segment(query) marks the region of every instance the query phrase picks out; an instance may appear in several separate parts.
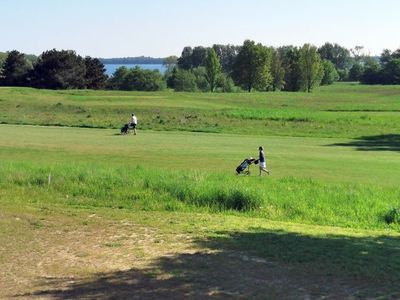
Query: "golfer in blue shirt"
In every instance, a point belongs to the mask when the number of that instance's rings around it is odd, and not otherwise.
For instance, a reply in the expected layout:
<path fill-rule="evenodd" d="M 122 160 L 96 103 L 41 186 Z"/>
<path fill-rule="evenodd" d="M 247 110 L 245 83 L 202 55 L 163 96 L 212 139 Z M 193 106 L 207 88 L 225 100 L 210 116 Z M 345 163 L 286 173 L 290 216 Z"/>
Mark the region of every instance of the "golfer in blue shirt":
<path fill-rule="evenodd" d="M 264 154 L 264 150 L 263 146 L 260 146 L 259 149 L 259 176 L 261 176 L 263 171 L 269 175 L 270 173 L 266 166 L 265 156 Z"/>

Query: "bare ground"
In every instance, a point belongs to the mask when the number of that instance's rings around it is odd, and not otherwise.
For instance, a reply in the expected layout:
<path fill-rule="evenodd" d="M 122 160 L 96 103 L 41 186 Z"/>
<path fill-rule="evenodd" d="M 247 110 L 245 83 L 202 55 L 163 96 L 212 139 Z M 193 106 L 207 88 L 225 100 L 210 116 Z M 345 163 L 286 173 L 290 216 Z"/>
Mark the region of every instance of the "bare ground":
<path fill-rule="evenodd" d="M 369 291 L 371 287 L 369 282 L 346 276 L 320 275 L 292 265 L 268 260 L 246 252 L 212 246 L 208 247 L 207 240 L 173 225 L 169 229 L 153 227 L 142 221 L 136 222 L 135 218 L 113 219 L 93 213 L 75 215 L 74 213 L 54 214 L 43 211 L 41 215 L 25 213 L 0 213 L 0 225 L 2 229 L 0 236 L 0 298 L 11 299 L 209 299 L 375 299 Z M 396 299 L 394 294 L 385 298 Z"/>

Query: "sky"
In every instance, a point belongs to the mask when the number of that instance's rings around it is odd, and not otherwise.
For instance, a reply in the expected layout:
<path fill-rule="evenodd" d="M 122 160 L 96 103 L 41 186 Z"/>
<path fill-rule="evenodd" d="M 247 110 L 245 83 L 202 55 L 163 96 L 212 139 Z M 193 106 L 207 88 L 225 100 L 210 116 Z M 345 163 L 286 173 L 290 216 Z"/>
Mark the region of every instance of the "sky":
<path fill-rule="evenodd" d="M 319 46 L 327 41 L 351 48 L 357 45 L 365 46 L 365 54 L 378 55 L 385 49 L 394 50 L 400 48 L 400 0 L 280 0 L 150 0 L 144 1 L 130 0 L 0 0 L 0 51 L 7 51 L 15 49 L 21 52 L 37 55 L 48 49 L 71 49 L 82 55 L 107 58 L 112 57 L 140 56 L 165 57 L 171 55 L 179 56 L 184 46 L 210 46 L 217 43 L 241 45 L 245 39 L 249 39 L 270 46 L 294 45 L 299 46 L 307 42 Z"/>

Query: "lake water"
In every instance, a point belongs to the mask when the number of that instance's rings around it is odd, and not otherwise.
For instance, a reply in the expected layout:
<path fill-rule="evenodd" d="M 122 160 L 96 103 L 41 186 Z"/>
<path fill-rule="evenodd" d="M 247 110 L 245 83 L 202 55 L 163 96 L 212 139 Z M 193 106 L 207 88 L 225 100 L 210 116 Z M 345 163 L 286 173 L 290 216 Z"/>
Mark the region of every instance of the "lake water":
<path fill-rule="evenodd" d="M 106 74 L 109 76 L 111 76 L 115 71 L 117 69 L 120 67 L 124 66 L 128 68 L 133 68 L 136 66 L 138 66 L 143 69 L 150 70 L 154 70 L 158 69 L 161 73 L 164 73 L 166 71 L 166 67 L 164 65 L 160 64 L 104 64 L 106 70 Z"/>

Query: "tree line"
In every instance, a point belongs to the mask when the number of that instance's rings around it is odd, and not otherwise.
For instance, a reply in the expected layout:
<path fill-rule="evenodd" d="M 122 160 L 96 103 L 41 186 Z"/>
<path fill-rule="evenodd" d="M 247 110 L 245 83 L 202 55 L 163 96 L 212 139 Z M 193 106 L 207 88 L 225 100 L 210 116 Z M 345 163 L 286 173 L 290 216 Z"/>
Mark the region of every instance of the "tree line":
<path fill-rule="evenodd" d="M 276 48 L 268 47 L 247 39 L 242 46 L 226 45 L 214 45 L 210 48 L 199 46 L 193 48 L 185 47 L 176 62 L 176 67 L 168 73 L 167 86 L 178 90 L 185 90 L 190 91 L 195 89 L 213 91 L 215 87 L 223 91 L 234 90 L 238 88 L 246 90 L 271 91 L 281 90 L 286 91 L 305 91 L 310 92 L 320 85 L 331 84 L 336 81 L 358 81 L 364 84 L 400 84 L 400 49 L 393 52 L 389 50 L 384 50 L 380 57 L 373 57 L 365 54 L 362 46 L 357 46 L 351 50 L 337 44 L 327 43 L 318 48 L 313 45 L 305 44 L 301 47 L 291 46 L 284 46 Z M 217 74 L 215 84 L 212 83 L 207 75 L 210 71 L 212 65 Z M 216 60 L 209 59 L 217 55 Z"/>
<path fill-rule="evenodd" d="M 254 90 L 263 91 L 275 91 L 279 90 L 292 91 L 305 91 L 310 92 L 316 87 L 322 84 L 330 84 L 340 79 L 338 69 L 333 60 L 325 59 L 318 48 L 307 43 L 301 47 L 287 46 L 276 48 L 268 47 L 247 39 L 242 46 L 224 45 L 214 45 L 209 48 L 198 46 L 193 48 L 185 47 L 176 62 L 176 66 L 167 72 L 167 86 L 176 90 L 183 90 L 190 91 L 198 89 L 212 91 L 216 90 L 227 91 L 232 91 L 240 89 L 250 92 Z M 341 63 L 336 55 L 332 55 L 336 60 L 337 64 Z"/>
<path fill-rule="evenodd" d="M 28 86 L 37 88 L 56 89 L 102 89 L 106 87 L 107 77 L 105 73 L 104 65 L 96 58 L 86 57 L 81 57 L 71 50 L 63 50 L 59 51 L 54 49 L 42 53 L 33 63 L 26 55 L 15 50 L 9 52 L 1 68 L 0 84 L 6 86 Z"/>
<path fill-rule="evenodd" d="M 0 53 L 0 84 L 7 86 L 27 86 L 52 89 L 104 89 L 154 91 L 170 88 L 176 91 L 188 91 L 233 92 L 242 90 L 249 91 L 303 91 L 310 92 L 318 86 L 332 83 L 336 81 L 359 81 L 365 84 L 400 84 L 400 49 L 393 52 L 386 50 L 377 58 L 363 54 L 363 47 L 358 46 L 349 50 L 337 44 L 326 43 L 320 47 L 308 44 L 298 47 L 294 46 L 268 47 L 247 39 L 241 46 L 227 45 L 214 45 L 210 47 L 184 47 L 180 57 L 171 56 L 164 59 L 163 62 L 167 70 L 163 75 L 157 70 L 144 70 L 138 67 L 131 69 L 119 67 L 110 78 L 106 75 L 103 63 L 98 58 L 82 57 L 71 50 L 51 50 L 43 52 L 39 57 L 25 55 L 15 50 L 8 53 Z"/>
<path fill-rule="evenodd" d="M 379 61 L 368 59 L 365 64 L 358 66 L 358 68 L 362 70 L 361 72 L 360 79 L 361 83 L 368 84 L 391 84 L 393 85 L 400 84 L 400 49 L 393 52 L 389 50 L 384 50 L 380 57 Z"/>

